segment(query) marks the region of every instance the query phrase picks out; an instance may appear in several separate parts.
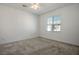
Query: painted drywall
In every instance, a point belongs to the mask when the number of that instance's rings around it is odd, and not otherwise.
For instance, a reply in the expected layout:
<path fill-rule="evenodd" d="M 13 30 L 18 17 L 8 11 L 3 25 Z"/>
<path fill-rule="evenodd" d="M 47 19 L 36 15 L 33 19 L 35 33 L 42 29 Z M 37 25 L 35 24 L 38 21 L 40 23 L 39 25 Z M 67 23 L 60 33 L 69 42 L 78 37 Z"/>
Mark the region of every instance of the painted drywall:
<path fill-rule="evenodd" d="M 44 14 L 40 15 L 40 36 L 54 40 L 55 40 L 67 43 L 77 45 L 79 45 L 79 5 L 71 5 L 73 6 L 68 6 L 61 8 L 55 10 Z M 47 32 L 46 29 L 47 23 L 46 25 L 47 19 L 49 16 L 60 16 L 61 18 L 61 31 L 59 32 L 52 32 L 54 31 L 50 32 Z"/>
<path fill-rule="evenodd" d="M 34 14 L 32 14 L 28 12 L 24 12 L 24 11 L 13 8 L 6 6 L 0 6 L 0 44 L 2 44 L 11 42 L 20 40 L 25 39 L 33 38 L 38 36 L 38 19 L 37 21 L 38 16 Z"/>

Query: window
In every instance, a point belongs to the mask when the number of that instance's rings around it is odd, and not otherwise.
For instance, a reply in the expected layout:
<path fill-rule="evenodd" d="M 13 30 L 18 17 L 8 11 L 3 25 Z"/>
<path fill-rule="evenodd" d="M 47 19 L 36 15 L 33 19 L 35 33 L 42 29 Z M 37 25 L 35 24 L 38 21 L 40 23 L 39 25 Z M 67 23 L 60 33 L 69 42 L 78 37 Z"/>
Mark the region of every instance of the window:
<path fill-rule="evenodd" d="M 48 24 L 47 29 L 47 31 L 52 31 L 52 26 L 53 22 L 52 21 L 52 17 L 49 17 L 47 21 L 47 26 Z"/>
<path fill-rule="evenodd" d="M 47 21 L 47 31 L 61 31 L 61 21 L 60 16 L 52 16 L 48 18 Z"/>

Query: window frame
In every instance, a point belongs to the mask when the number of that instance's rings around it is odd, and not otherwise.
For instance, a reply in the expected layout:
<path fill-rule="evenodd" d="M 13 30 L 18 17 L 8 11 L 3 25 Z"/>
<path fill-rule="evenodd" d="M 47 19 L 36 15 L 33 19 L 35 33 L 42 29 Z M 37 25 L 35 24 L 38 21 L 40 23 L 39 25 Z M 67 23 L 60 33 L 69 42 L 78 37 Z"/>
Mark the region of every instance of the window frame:
<path fill-rule="evenodd" d="M 59 17 L 61 16 L 51 16 L 49 17 L 47 18 L 47 29 L 45 29 L 49 32 L 53 31 L 54 32 L 60 32 L 61 30 L 61 17 L 60 19 L 59 18 L 60 22 L 59 24 L 54 24 L 54 17 Z M 60 25 L 60 30 L 58 31 L 54 31 L 56 25 Z M 49 19 L 48 21 L 48 19 L 51 17 L 52 19 L 52 24 L 48 24 Z M 51 31 L 48 31 L 48 26 L 51 25 Z"/>

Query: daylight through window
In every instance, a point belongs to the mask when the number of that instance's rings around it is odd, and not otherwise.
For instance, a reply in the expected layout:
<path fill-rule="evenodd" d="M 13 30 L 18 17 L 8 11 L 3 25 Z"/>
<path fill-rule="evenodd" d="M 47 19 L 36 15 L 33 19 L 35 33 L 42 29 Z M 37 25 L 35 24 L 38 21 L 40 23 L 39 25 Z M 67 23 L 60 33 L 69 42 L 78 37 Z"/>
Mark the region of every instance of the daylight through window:
<path fill-rule="evenodd" d="M 60 16 L 52 16 L 48 18 L 47 21 L 47 31 L 61 31 L 61 21 Z"/>

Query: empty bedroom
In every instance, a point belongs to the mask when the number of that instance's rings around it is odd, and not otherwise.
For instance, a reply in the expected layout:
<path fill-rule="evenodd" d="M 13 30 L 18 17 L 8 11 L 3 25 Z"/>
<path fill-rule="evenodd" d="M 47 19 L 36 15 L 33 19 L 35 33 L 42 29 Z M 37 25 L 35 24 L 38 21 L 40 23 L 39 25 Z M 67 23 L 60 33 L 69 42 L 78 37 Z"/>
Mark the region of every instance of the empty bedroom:
<path fill-rule="evenodd" d="M 79 4 L 77 3 L 0 3 L 0 55 L 79 55 Z"/>

